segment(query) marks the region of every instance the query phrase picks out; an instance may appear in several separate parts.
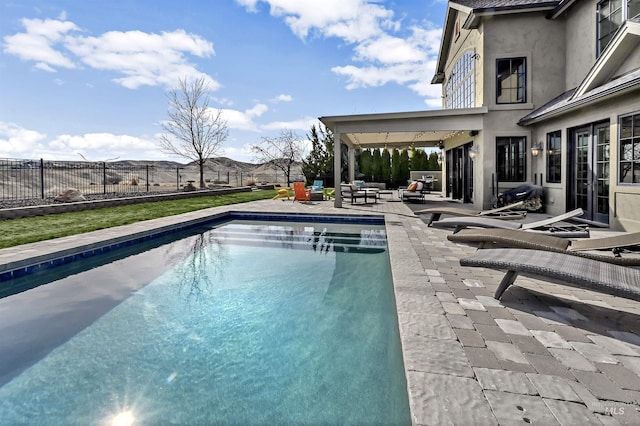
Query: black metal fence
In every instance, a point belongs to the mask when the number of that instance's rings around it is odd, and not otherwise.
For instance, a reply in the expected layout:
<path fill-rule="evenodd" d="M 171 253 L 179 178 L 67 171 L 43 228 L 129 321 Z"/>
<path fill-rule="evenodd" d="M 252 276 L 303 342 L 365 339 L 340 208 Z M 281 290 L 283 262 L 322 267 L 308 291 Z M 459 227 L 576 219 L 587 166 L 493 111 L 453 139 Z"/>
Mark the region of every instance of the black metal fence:
<path fill-rule="evenodd" d="M 56 197 L 60 193 L 71 188 L 76 189 L 85 194 L 133 193 L 161 191 L 184 191 L 184 186 L 192 183 L 195 187 L 199 187 L 199 171 L 197 166 L 163 167 L 153 163 L 132 165 L 131 162 L 102 162 L 54 161 L 19 159 L 0 159 L 0 200 L 41 199 Z M 277 175 L 259 176 L 235 170 L 215 170 L 205 168 L 205 183 L 208 187 L 223 186 L 242 186 L 255 182 L 279 180 Z M 281 175 L 279 181 L 284 181 Z"/>

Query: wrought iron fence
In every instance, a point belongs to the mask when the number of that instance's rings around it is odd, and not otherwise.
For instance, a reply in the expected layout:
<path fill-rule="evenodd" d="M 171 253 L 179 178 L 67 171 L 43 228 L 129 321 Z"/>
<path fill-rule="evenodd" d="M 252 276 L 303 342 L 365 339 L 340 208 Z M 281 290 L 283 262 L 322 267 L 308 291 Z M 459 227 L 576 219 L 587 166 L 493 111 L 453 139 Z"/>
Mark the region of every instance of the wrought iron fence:
<path fill-rule="evenodd" d="M 53 198 L 63 191 L 72 188 L 86 194 L 133 193 L 160 191 L 180 191 L 190 183 L 197 187 L 199 182 L 199 171 L 197 166 L 164 167 L 154 164 L 132 165 L 126 162 L 92 162 L 70 161 L 53 161 L 22 159 L 0 159 L 0 200 L 38 199 Z M 205 167 L 205 185 L 212 187 L 217 185 L 244 186 L 252 183 L 285 181 L 281 173 L 264 173 L 259 175 L 235 170 L 214 170 L 210 167 Z"/>

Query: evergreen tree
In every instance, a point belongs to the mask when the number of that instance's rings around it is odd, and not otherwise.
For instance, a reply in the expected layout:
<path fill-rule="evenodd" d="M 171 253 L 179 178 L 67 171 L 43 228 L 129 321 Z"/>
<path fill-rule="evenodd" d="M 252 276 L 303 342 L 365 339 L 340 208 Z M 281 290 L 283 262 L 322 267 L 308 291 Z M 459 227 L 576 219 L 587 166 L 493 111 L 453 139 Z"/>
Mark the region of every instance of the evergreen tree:
<path fill-rule="evenodd" d="M 438 162 L 438 153 L 434 152 L 429 153 L 428 162 L 428 170 L 441 170 L 441 166 Z"/>
<path fill-rule="evenodd" d="M 407 150 L 403 149 L 400 154 L 400 180 L 402 185 L 409 179 L 410 175 L 410 168 L 409 155 Z"/>
<path fill-rule="evenodd" d="M 398 187 L 402 183 L 400 163 L 400 154 L 398 150 L 394 148 L 391 155 L 391 183 L 393 187 Z"/>
<path fill-rule="evenodd" d="M 361 154 L 359 159 L 360 171 L 362 173 L 366 176 L 372 176 L 372 156 L 371 151 L 367 149 L 368 150 L 363 150 Z"/>
<path fill-rule="evenodd" d="M 373 157 L 373 173 L 372 173 L 374 182 L 375 181 L 379 181 L 381 179 L 382 173 L 382 158 L 379 149 L 374 149 L 372 159 Z"/>
<path fill-rule="evenodd" d="M 327 129 L 321 126 L 317 129 L 315 125 L 312 125 L 310 132 L 307 136 L 313 146 L 310 153 L 302 163 L 302 172 L 306 180 L 310 185 L 315 179 L 322 179 L 325 186 L 332 187 L 334 178 L 333 174 L 334 166 L 333 162 L 334 156 L 334 144 L 333 135 L 330 129 Z"/>
<path fill-rule="evenodd" d="M 388 149 L 383 149 L 382 154 L 382 167 L 381 182 L 389 183 L 391 180 L 391 156 Z"/>

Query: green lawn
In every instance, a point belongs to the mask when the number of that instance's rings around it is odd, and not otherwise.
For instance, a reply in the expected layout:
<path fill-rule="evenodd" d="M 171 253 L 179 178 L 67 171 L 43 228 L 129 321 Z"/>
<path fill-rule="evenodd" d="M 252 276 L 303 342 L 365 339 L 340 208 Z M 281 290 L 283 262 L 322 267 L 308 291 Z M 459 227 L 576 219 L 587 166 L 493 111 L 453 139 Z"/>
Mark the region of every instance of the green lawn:
<path fill-rule="evenodd" d="M 197 197 L 177 200 L 152 202 L 82 211 L 56 214 L 29 218 L 15 219 L 0 221 L 0 248 L 12 247 L 18 245 L 88 232 L 100 229 L 129 224 L 141 221 L 174 215 L 207 208 L 272 198 L 275 194 L 275 190 L 260 190 L 255 191 L 221 195 Z"/>

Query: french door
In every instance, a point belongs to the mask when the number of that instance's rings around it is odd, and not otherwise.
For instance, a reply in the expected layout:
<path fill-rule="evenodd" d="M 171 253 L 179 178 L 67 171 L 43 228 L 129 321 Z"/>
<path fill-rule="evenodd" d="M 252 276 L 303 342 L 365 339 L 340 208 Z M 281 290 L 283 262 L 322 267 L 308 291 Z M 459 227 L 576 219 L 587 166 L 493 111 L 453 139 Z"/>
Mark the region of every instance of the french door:
<path fill-rule="evenodd" d="M 467 144 L 451 149 L 446 152 L 447 170 L 447 189 L 446 193 L 449 198 L 462 200 L 465 204 L 473 201 L 473 163 L 468 154 L 471 147 L 472 143 Z"/>
<path fill-rule="evenodd" d="M 610 129 L 608 121 L 589 125 L 574 129 L 570 132 L 571 138 L 569 142 L 569 176 L 570 190 L 568 194 L 568 204 L 572 209 L 582 208 L 585 213 L 582 218 L 587 220 L 605 224 L 609 223 L 609 193 L 610 171 L 609 155 L 610 149 Z"/>

